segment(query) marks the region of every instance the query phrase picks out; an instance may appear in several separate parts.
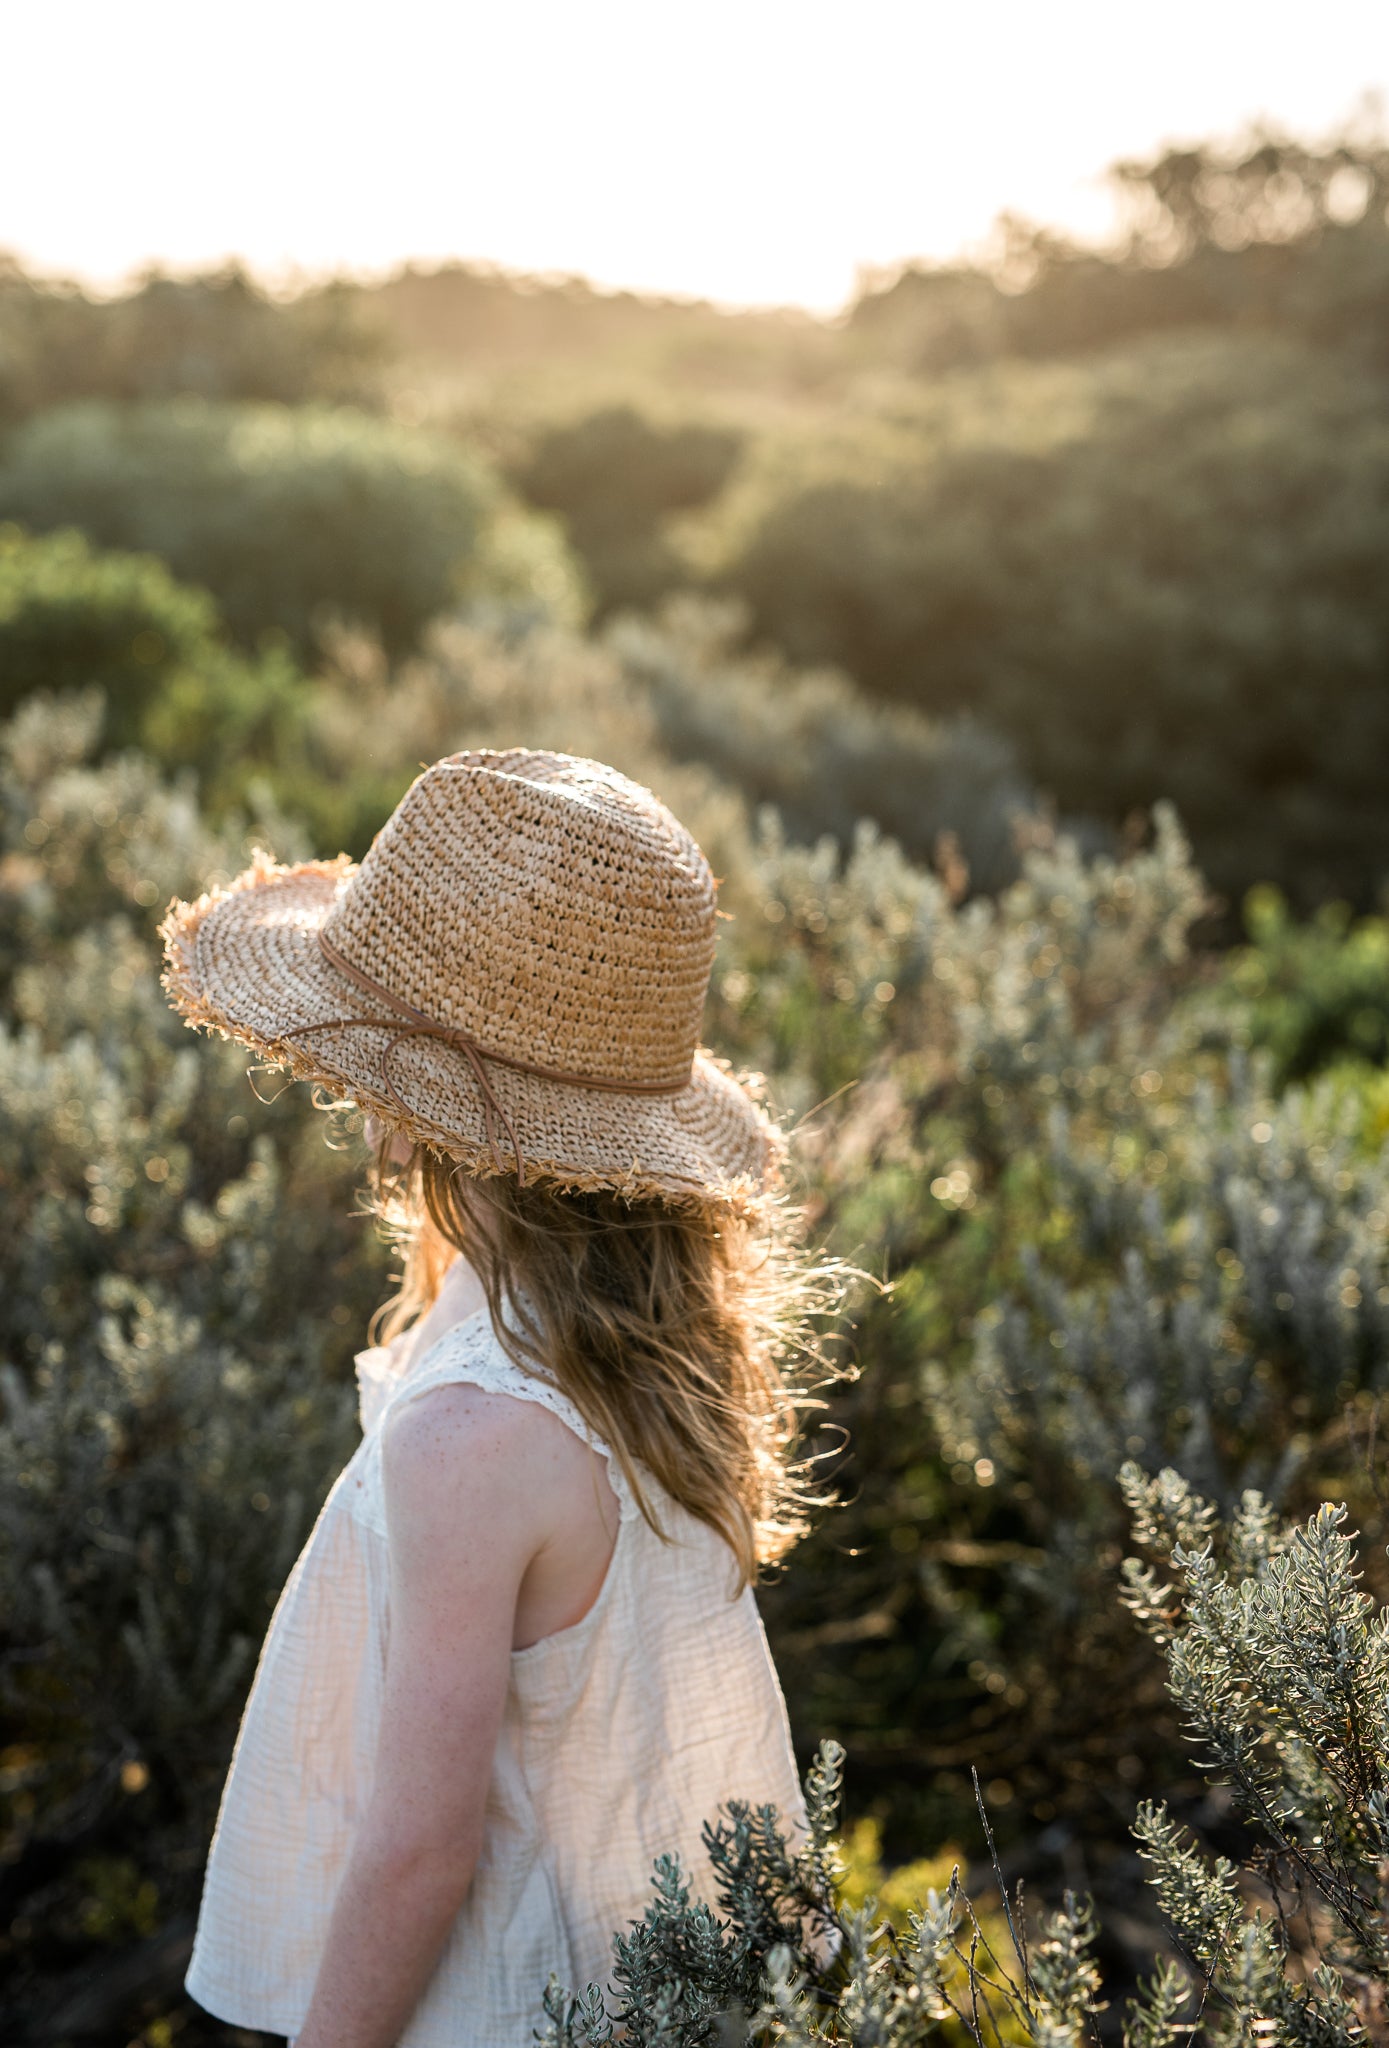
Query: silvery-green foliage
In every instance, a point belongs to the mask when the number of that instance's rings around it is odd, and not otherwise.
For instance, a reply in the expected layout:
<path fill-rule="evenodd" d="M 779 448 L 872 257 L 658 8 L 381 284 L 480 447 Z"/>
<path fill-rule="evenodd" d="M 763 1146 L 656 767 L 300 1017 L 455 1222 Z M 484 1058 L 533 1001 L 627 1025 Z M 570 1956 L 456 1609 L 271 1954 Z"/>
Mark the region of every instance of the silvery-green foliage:
<path fill-rule="evenodd" d="M 1078 2048 L 1100 2007 L 1092 1914 L 1069 1894 L 1062 1909 L 1045 1917 L 1029 1950 L 1018 1941 L 1006 1962 L 994 1952 L 955 1874 L 945 1891 L 931 1890 L 900 1931 L 879 1917 L 872 1900 L 860 1911 L 841 1906 L 831 1880 L 838 1864 L 829 1849 L 837 1819 L 843 1751 L 825 1741 L 806 1776 L 809 1833 L 791 1848 L 775 1810 L 730 1802 L 704 1831 L 716 1879 L 716 1904 L 694 1899 L 676 1858 L 659 1858 L 644 1918 L 613 1938 L 616 1999 L 609 2007 L 597 1985 L 575 1998 L 552 1977 L 545 1996 L 544 2048 L 598 2048 L 618 2037 L 640 2048 L 811 2048 L 824 2043 L 856 2048 L 910 2048 L 944 2033 L 953 2042 L 967 2036 L 980 2048 L 1028 2039 L 1041 2048 Z"/>
<path fill-rule="evenodd" d="M 1022 1085 L 1063 1101 L 1081 1092 L 1092 1069 L 1124 1056 L 1142 1041 L 1152 1005 L 1164 1010 L 1170 998 L 1170 969 L 1186 957 L 1189 930 L 1206 905 L 1206 891 L 1172 807 L 1155 806 L 1153 844 L 1121 861 L 1106 857 L 1086 859 L 1074 837 L 1043 838 L 1026 853 L 1021 878 L 995 901 L 965 905 L 933 952 L 932 971 L 951 991 L 962 1069 L 989 1075 L 995 1086 Z"/>
<path fill-rule="evenodd" d="M 1277 1508 L 1296 1498 L 1311 1451 L 1349 1403 L 1377 1398 L 1389 1384 L 1389 1154 L 1368 1150 L 1350 1126 L 1358 1110 L 1323 1082 L 1274 1098 L 1260 1063 L 1234 1058 L 1182 1099 L 1171 1083 L 1193 1067 L 1173 1024 L 1166 1051 L 1151 1051 L 1153 1088 L 1106 1131 L 1078 1111 L 1054 1110 L 1040 1153 L 1051 1211 L 1049 1241 L 1019 1245 L 1014 1279 L 975 1316 L 967 1370 L 948 1356 L 928 1360 L 920 1382 L 948 1456 L 987 1459 L 996 1485 L 1020 1502 L 1037 1558 L 1009 1568 L 1015 1600 L 1046 1605 L 1061 1625 L 1110 1636 L 1106 1561 L 1119 1536 L 1120 1508 L 1111 1476 L 1128 1457 L 1174 1468 L 1227 1512 L 1251 1489 Z M 1153 1116 L 1170 1103 L 1180 1113 L 1154 1127 Z"/>
<path fill-rule="evenodd" d="M 746 1972 L 748 1952 L 745 1930 L 732 1924 L 726 1931 L 707 1904 L 692 1902 L 677 1859 L 663 1855 L 656 1864 L 652 1899 L 641 1922 L 614 1939 L 614 1975 L 620 2001 L 619 2014 L 630 2038 L 646 2048 L 668 2041 L 716 2042 L 722 2016 L 733 2010 Z"/>
<path fill-rule="evenodd" d="M 955 2014 L 946 1984 L 946 1970 L 954 1955 L 953 1934 L 949 1946 L 922 1933 L 920 1924 L 913 1924 L 907 1937 L 885 1955 L 880 1931 L 869 1911 L 844 1914 L 846 1978 L 838 2003 L 818 2028 L 812 2023 L 803 2033 L 805 2041 L 834 2040 L 865 2044 L 912 2044 L 930 2038 Z M 934 1924 L 936 1915 L 929 1910 L 925 1918 Z"/>
<path fill-rule="evenodd" d="M 1140 1983 L 1137 1994 L 1126 2002 L 1123 2031 L 1123 2048 L 1169 2048 L 1181 2028 L 1181 2016 L 1190 2003 L 1191 1988 L 1186 1973 L 1170 1958 L 1164 1958 L 1149 1979 Z"/>
<path fill-rule="evenodd" d="M 1152 1676 L 1112 1599 L 1124 1518 L 1114 1474 L 1127 1457 L 1173 1466 L 1227 1509 L 1253 1488 L 1278 1507 L 1296 1501 L 1348 1402 L 1366 1404 L 1389 1382 L 1389 1157 L 1369 1142 L 1364 1099 L 1332 1078 L 1276 1093 L 1269 1064 L 1212 1035 L 1202 996 L 1214 964 L 1189 952 L 1206 894 L 1172 813 L 1159 809 L 1151 843 L 1115 860 L 1042 836 L 1024 855 L 1020 880 L 997 900 L 959 900 L 947 873 L 927 874 L 866 832 L 850 851 L 793 846 L 769 823 L 756 846 L 760 911 L 723 931 L 717 983 L 720 1035 L 771 1074 L 780 1101 L 808 1112 L 847 1085 L 842 1101 L 810 1117 L 799 1151 L 815 1202 L 845 1248 L 894 1280 L 893 1296 L 855 1309 L 862 1378 L 834 1398 L 850 1447 L 840 1467 L 845 1509 L 798 1560 L 797 1584 L 771 1593 L 774 1638 L 810 1726 L 830 1721 L 852 1745 L 890 1738 L 924 1767 L 930 1745 L 910 1732 L 930 1725 L 958 1757 L 965 1720 L 987 1713 L 991 1745 L 976 1760 L 1026 1797 L 1074 1808 L 1096 1776 L 1066 1760 L 1115 1750 L 1117 1720 Z M 815 1655 L 819 1642 L 856 1644 L 855 1666 L 872 1674 L 872 1699 L 844 1682 L 849 1655 Z"/>
<path fill-rule="evenodd" d="M 1216 2048 L 1236 2048 L 1236 2044 L 1273 2042 L 1280 2048 L 1348 2048 L 1367 2040 L 1363 2020 L 1349 1992 L 1359 1972 L 1319 1963 L 1309 1981 L 1299 1981 L 1302 1958 L 1292 1956 L 1280 1920 L 1267 1910 L 1252 1910 L 1242 1902 L 1234 1866 L 1191 1850 L 1160 1807 L 1143 1807 L 1134 1830 L 1143 1856 L 1154 1867 L 1153 1883 L 1174 1936 L 1193 1967 L 1188 1977 L 1169 1961 L 1126 2011 L 1125 2047 L 1146 2043 L 1186 2030 Z M 1176 2020 L 1177 2013 L 1196 2004 L 1199 2022 Z M 1358 1987 L 1363 1994 L 1376 1980 L 1361 1977 Z"/>
<path fill-rule="evenodd" d="M 332 842 L 361 848 L 419 764 L 462 745 L 555 747 L 602 759 L 656 789 L 700 840 L 724 886 L 722 905 L 744 921 L 750 872 L 747 819 L 774 804 L 792 842 L 827 840 L 846 853 L 865 819 L 917 857 L 930 856 L 943 831 L 955 835 L 976 888 L 1001 885 L 1018 868 L 1010 818 L 1025 802 L 1005 753 L 973 729 L 944 727 L 867 702 L 843 677 L 794 670 L 775 658 L 733 649 L 723 608 L 685 599 L 653 619 L 621 619 L 600 637 L 586 637 L 550 621 L 519 630 L 478 605 L 432 625 L 420 654 L 393 666 L 361 635 L 333 635 L 330 666 L 305 699 L 298 760 L 281 763 L 276 785 Z"/>
<path fill-rule="evenodd" d="M 1091 1950 L 1096 1930 L 1089 1902 L 1079 1902 L 1068 1892 L 1063 1910 L 1047 1916 L 1040 1938 L 1029 1946 L 1027 1958 L 1035 2015 L 1033 2033 L 1037 2042 L 1077 2042 L 1100 2002 L 1100 1975 Z"/>
<path fill-rule="evenodd" d="M 1244 1868 L 1200 1846 L 1160 1801 L 1142 1800 L 1132 1832 L 1182 1959 L 1164 1956 L 1124 2009 L 1123 2048 L 1166 2048 L 1181 2035 L 1212 2048 L 1361 2048 L 1389 1985 L 1389 1615 L 1363 1594 L 1344 1508 L 1327 1503 L 1302 1526 L 1281 1526 L 1253 1491 L 1224 1519 L 1177 1471 L 1148 1476 L 1131 1462 L 1120 1476 L 1137 1538 L 1151 1559 L 1126 1566 L 1126 1601 L 1164 1649 L 1169 1685 L 1210 1775 L 1228 1786 L 1260 1844 Z M 822 1842 L 832 1839 L 843 1752 L 824 1744 L 806 1783 L 814 1850 L 789 1851 L 774 1810 L 731 1805 L 706 1833 L 718 1878 L 717 1910 L 694 1900 L 675 1860 L 659 1860 L 645 1917 L 613 1942 L 621 2002 L 610 2012 L 596 1986 L 575 2000 L 550 1982 L 545 2048 L 602 2048 L 620 2025 L 640 2048 L 817 2048 L 912 2048 L 942 2032 L 984 2048 L 1027 2040 L 1040 2048 L 1080 2048 L 1104 2009 L 1092 1904 L 1067 1893 L 1061 1910 L 1042 1915 L 1027 1938 L 1019 1901 L 1007 1907 L 1013 1954 L 1000 1958 L 954 1874 L 945 1892 L 931 1891 L 901 1934 L 878 1920 L 873 1900 L 858 1912 L 841 1908 L 827 1876 Z"/>
<path fill-rule="evenodd" d="M 677 1859 L 663 1856 L 656 1865 L 653 1897 L 641 1922 L 614 1940 L 614 1974 L 629 2039 L 645 2048 L 668 2038 L 691 2044 L 718 2043 L 722 2026 L 760 2007 L 765 1957 L 782 1947 L 805 1953 L 838 1927 L 826 1874 L 830 1865 L 830 1832 L 837 1818 L 842 1750 L 824 1743 L 807 1778 L 807 1805 L 812 1818 L 806 1841 L 797 1849 L 789 1848 L 776 1808 L 731 1801 L 703 1833 L 715 1880 L 718 1914 L 704 1901 L 693 1902 Z"/>
<path fill-rule="evenodd" d="M 657 619 L 622 616 L 607 630 L 606 643 L 651 711 L 663 750 L 675 760 L 701 760 L 754 807 L 773 805 L 792 839 L 811 843 L 826 834 L 847 849 L 861 820 L 870 819 L 915 861 L 930 860 L 941 832 L 954 835 L 976 888 L 993 891 L 1014 879 L 1019 861 L 1011 822 L 1018 813 L 1036 808 L 1036 799 L 1006 745 L 968 719 L 931 720 L 904 706 L 875 701 L 830 668 L 797 669 L 772 650 L 744 651 L 738 645 L 748 623 L 741 607 L 682 597 L 668 600 Z"/>
<path fill-rule="evenodd" d="M 304 1090 L 270 1114 L 247 1080 L 245 1055 L 221 1043 L 195 1043 L 160 991 L 155 923 L 167 900 L 245 864 L 250 834 L 244 822 L 210 829 L 188 784 L 169 784 L 136 755 L 89 764 L 101 705 L 81 699 L 26 706 L 4 735 L 0 950 L 0 1109 L 5 1156 L 0 1195 L 0 1718 L 25 1758 L 8 1791 L 9 1886 L 22 1930 L 28 1896 L 96 1844 L 156 1883 L 161 1912 L 189 1903 L 231 1739 L 270 1608 L 352 1435 L 344 1354 L 383 1289 L 382 1255 L 350 1213 L 355 1161 L 328 1148 Z M 41 1915 L 46 1940 L 80 1939 L 81 1911 L 64 1888 Z M 12 1954 L 16 1983 L 27 1973 L 22 1939 Z"/>
<path fill-rule="evenodd" d="M 1120 1486 L 1130 1515 L 1132 1540 L 1144 1549 L 1169 1557 L 1177 1547 L 1191 1549 L 1206 1541 L 1219 1524 L 1216 1509 L 1196 1493 L 1188 1480 L 1180 1473 L 1166 1466 L 1155 1479 L 1148 1478 L 1137 1464 L 1129 1460 L 1119 1471 Z M 1240 1510 L 1251 1524 L 1258 1523 L 1265 1508 L 1260 1496 L 1248 1493 Z"/>
<path fill-rule="evenodd" d="M 19 1648 L 7 1678 L 8 1705 L 29 1712 L 33 1734 L 49 1688 L 60 1688 L 66 1713 L 90 1723 L 91 1803 L 124 1762 L 134 1760 L 179 1773 L 206 1745 L 208 1727 L 240 1704 L 274 1589 L 282 1583 L 320 1497 L 325 1466 L 342 1441 L 341 1402 L 305 1395 L 293 1367 L 257 1371 L 233 1339 L 219 1337 L 157 1290 L 106 1273 L 93 1288 L 94 1327 L 66 1345 L 55 1341 L 27 1379 L 11 1364 L 3 1368 L 4 1419 L 0 1429 L 0 1548 L 8 1640 Z"/>
<path fill-rule="evenodd" d="M 1385 1230 L 1386 1163 L 1356 1148 L 1326 1089 L 1320 1103 L 1301 1090 L 1275 1101 L 1249 1066 L 1236 1062 L 1219 1093 L 1207 1086 L 1190 1104 L 1190 1122 L 1163 1131 L 1161 1176 L 1116 1192 L 1113 1147 L 1089 1143 L 1059 1114 L 1047 1135 L 1056 1199 L 1072 1212 L 1076 1238 L 1096 1250 L 1113 1247 L 1111 1271 L 1078 1283 L 1031 1251 L 1022 1260 L 1023 1287 L 980 1316 L 973 1374 L 960 1390 L 975 1435 L 1001 1468 L 1037 1479 L 1035 1455 L 1047 1428 L 1088 1483 L 1104 1479 L 1129 1455 L 1171 1461 L 1226 1503 L 1249 1485 L 1281 1495 L 1306 1444 L 1276 1422 L 1280 1406 L 1300 1396 L 1302 1414 L 1323 1418 L 1353 1393 L 1381 1388 L 1389 1375 L 1389 1243 Z"/>
<path fill-rule="evenodd" d="M 827 835 L 811 846 L 791 842 L 776 811 L 762 809 L 741 887 L 746 904 L 736 921 L 721 928 L 712 989 L 719 1042 L 774 1079 L 778 1108 L 799 1118 L 837 1089 L 862 1082 L 876 1055 L 885 1054 L 900 1036 L 908 998 L 924 987 L 936 933 L 949 916 L 949 895 L 938 877 L 914 865 L 869 822 L 860 822 L 847 851 Z"/>
<path fill-rule="evenodd" d="M 806 1811 L 806 1839 L 802 1854 L 810 1894 L 817 1899 L 829 1898 L 845 1872 L 837 1841 L 845 1752 L 838 1742 L 825 1738 L 819 1745 L 806 1774 L 803 1791 Z"/>
<path fill-rule="evenodd" d="M 1127 1072 L 1152 1035 L 1151 1014 L 1170 1007 L 1173 970 L 1185 957 L 1188 931 L 1205 903 L 1205 889 L 1173 813 L 1159 805 L 1153 846 L 1123 859 L 1084 858 L 1075 840 L 1038 832 L 1022 857 L 1020 878 L 997 897 L 959 900 L 966 878 L 945 859 L 938 874 L 911 862 L 871 824 L 861 824 L 847 850 L 827 836 L 810 846 L 792 842 L 775 812 L 762 812 L 751 872 L 752 913 L 724 935 L 723 952 L 734 981 L 722 986 L 734 1040 L 785 1086 L 826 1075 L 825 1036 L 856 1064 L 840 1078 L 862 1081 L 870 1055 L 886 1045 L 910 1050 L 925 1088 L 947 1076 L 968 1095 L 968 1114 L 988 1131 L 1006 1122 L 1008 1142 L 1017 1142 L 1019 1119 L 1038 1129 L 1055 1103 L 1089 1103 L 1112 1067 Z M 816 1030 L 807 1028 L 811 1004 L 818 1003 Z"/>
<path fill-rule="evenodd" d="M 769 1073 L 778 1105 L 806 1118 L 798 1150 L 813 1199 L 843 1245 L 896 1282 L 893 1297 L 858 1310 L 857 1352 L 867 1370 L 832 1410 L 850 1440 L 841 1486 L 847 1505 L 768 1607 L 809 1728 L 830 1719 L 852 1743 L 953 1718 L 950 1746 L 959 1754 L 960 1680 L 965 1674 L 1015 1709 L 980 1764 L 1070 1807 L 1095 1777 L 1062 1761 L 1092 1743 L 1110 1754 L 1117 1718 L 1152 1679 L 1112 1599 L 1124 1518 L 1114 1474 L 1128 1457 L 1175 1467 L 1226 1509 L 1253 1488 L 1275 1507 L 1294 1502 L 1348 1403 L 1368 1403 L 1389 1384 L 1389 1156 L 1368 1140 L 1364 1099 L 1333 1076 L 1277 1092 L 1271 1066 L 1212 1030 L 1203 988 L 1213 968 L 1189 949 L 1207 894 L 1173 813 L 1159 806 L 1151 842 L 1116 860 L 1037 833 L 1016 883 L 996 900 L 962 898 L 948 868 L 928 873 L 867 828 L 849 846 L 794 844 L 773 815 L 763 816 L 735 922 L 722 928 L 714 985 L 717 1041 Z M 853 1640 L 872 1687 L 854 1691 L 815 1649 Z"/>
<path fill-rule="evenodd" d="M 1241 1917 L 1238 1868 L 1226 1858 L 1205 1857 L 1190 1846 L 1163 1806 L 1141 1802 L 1133 1830 L 1140 1852 L 1152 1866 L 1152 1881 L 1163 1914 L 1180 1939 L 1187 1954 L 1204 1970 L 1209 1970 L 1224 1952 Z"/>
<path fill-rule="evenodd" d="M 1203 1768 L 1229 1791 L 1260 1844 L 1246 1875 L 1196 1844 L 1159 1801 L 1141 1803 L 1134 1831 L 1165 1917 L 1199 1978 L 1213 2041 L 1273 2038 L 1307 2048 L 1336 2048 L 1365 2038 L 1365 2014 L 1389 1981 L 1389 1870 L 1384 1823 L 1389 1772 L 1389 1616 L 1363 1591 L 1345 1506 L 1326 1503 L 1306 1523 L 1279 1529 L 1259 1496 L 1248 1493 L 1233 1517 L 1218 1518 L 1173 1471 L 1149 1478 L 1131 1464 L 1122 1475 L 1137 1540 L 1153 1554 L 1150 1562 L 1126 1561 L 1124 1599 L 1164 1650 L 1169 1687 Z M 1133 2022 L 1140 2040 L 1169 1991 L 1158 1988 Z"/>

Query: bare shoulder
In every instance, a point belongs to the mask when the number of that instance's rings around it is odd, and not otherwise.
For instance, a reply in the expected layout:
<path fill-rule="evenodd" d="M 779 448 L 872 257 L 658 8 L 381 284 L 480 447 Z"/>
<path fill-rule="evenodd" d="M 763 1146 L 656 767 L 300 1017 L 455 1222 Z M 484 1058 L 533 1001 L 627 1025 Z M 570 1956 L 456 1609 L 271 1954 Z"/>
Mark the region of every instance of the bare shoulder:
<path fill-rule="evenodd" d="M 456 1578 L 476 1604 L 482 1586 L 490 1586 L 514 1605 L 515 1591 L 532 1557 L 553 1538 L 553 1491 L 545 1481 L 548 1418 L 534 1405 L 465 1384 L 450 1384 L 424 1392 L 390 1412 L 383 1422 L 382 1471 L 386 1520 L 396 1572 L 447 1597 Z"/>
<path fill-rule="evenodd" d="M 396 1578 L 402 1588 L 412 1585 L 430 1613 L 451 1614 L 461 1600 L 475 1613 L 495 1605 L 497 1625 L 518 1648 L 571 1623 L 592 1605 L 616 1542 L 621 1510 L 603 1456 L 553 1411 L 535 1401 L 462 1382 L 432 1388 L 387 1414 L 382 1449 L 386 1517 Z"/>
<path fill-rule="evenodd" d="M 466 1478 L 468 1495 L 482 1509 L 491 1511 L 503 1495 L 514 1508 L 520 1498 L 528 1498 L 537 1517 L 562 1508 L 567 1491 L 581 1486 L 590 1494 L 596 1470 L 606 1492 L 606 1459 L 581 1439 L 567 1423 L 539 1402 L 461 1382 L 435 1387 L 389 1412 L 383 1426 L 382 1459 L 387 1492 L 395 1496 L 440 1494 L 456 1503 L 458 1485 Z"/>
<path fill-rule="evenodd" d="M 464 1381 L 437 1386 L 389 1410 L 383 1424 L 382 1455 L 387 1473 L 413 1480 L 424 1481 L 432 1470 L 455 1471 L 461 1461 L 473 1468 L 504 1467 L 512 1461 L 522 1462 L 565 1425 L 537 1403 L 490 1391 Z"/>

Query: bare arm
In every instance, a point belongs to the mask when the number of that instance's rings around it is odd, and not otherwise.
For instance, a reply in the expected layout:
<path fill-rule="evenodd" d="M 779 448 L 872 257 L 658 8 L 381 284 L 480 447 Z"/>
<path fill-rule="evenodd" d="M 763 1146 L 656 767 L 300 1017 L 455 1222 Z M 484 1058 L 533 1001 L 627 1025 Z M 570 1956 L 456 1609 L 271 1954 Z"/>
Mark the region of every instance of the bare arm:
<path fill-rule="evenodd" d="M 480 1850 L 487 1792 L 505 1700 L 518 1593 L 529 1562 L 544 1540 L 539 1502 L 544 1490 L 524 1483 L 537 1410 L 464 1385 L 421 1396 L 386 1424 L 382 1462 L 391 1552 L 390 1621 L 382 1721 L 372 1796 L 352 1847 L 298 2048 L 392 2048 L 430 1979 L 447 1933 L 465 1898 Z"/>

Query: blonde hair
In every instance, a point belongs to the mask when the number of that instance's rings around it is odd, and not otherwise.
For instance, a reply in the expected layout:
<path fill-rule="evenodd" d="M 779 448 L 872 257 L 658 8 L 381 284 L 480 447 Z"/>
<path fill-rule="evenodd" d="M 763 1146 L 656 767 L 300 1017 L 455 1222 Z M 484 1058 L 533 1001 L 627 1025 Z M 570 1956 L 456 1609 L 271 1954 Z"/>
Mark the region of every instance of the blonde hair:
<path fill-rule="evenodd" d="M 818 1385 L 833 1377 L 817 1329 L 842 1298 L 847 1267 L 801 1249 L 796 1211 L 770 1203 L 759 1221 L 602 1191 L 570 1192 L 505 1176 L 470 1178 L 456 1163 L 418 1145 L 404 1162 L 391 1159 L 389 1138 L 377 1151 L 372 1177 L 373 1205 L 405 1251 L 402 1287 L 380 1313 L 380 1335 L 393 1336 L 428 1310 L 455 1252 L 464 1253 L 479 1275 L 500 1341 L 521 1369 L 549 1374 L 615 1456 L 645 1518 L 665 1536 L 643 1475 L 729 1543 L 743 1585 L 797 1542 L 821 1498 L 808 1480 L 813 1460 L 794 1456 L 805 1413 L 824 1404 L 791 1376 L 794 1360 L 816 1365 Z"/>

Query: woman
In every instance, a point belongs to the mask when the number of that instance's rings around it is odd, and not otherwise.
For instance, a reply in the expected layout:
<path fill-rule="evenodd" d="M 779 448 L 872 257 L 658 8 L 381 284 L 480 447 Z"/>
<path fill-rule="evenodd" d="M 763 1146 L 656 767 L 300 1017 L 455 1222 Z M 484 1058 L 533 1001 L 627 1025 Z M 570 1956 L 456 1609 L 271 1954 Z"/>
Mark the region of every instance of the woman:
<path fill-rule="evenodd" d="M 800 1533 L 807 1496 L 790 1457 L 801 1402 L 781 1366 L 825 1277 L 796 1254 L 777 1191 L 783 1143 L 749 1086 L 697 1046 L 715 933 L 714 880 L 694 840 L 652 795 L 605 766 L 570 756 L 520 752 L 457 754 L 421 774 L 360 863 L 256 864 L 228 888 L 168 914 L 166 988 L 188 1022 L 223 1033 L 368 1112 L 378 1194 L 406 1244 L 405 1282 L 383 1345 L 358 1357 L 364 1440 L 333 1488 L 276 1608 L 247 1704 L 209 1858 L 188 1989 L 224 2021 L 298 2037 L 298 2048 L 519 2048 L 531 2040 L 551 1970 L 573 1987 L 608 1979 L 612 1933 L 643 1912 L 655 1856 L 677 1850 L 698 1892 L 712 1890 L 699 1825 L 728 1797 L 775 1803 L 793 1829 L 804 1820 L 785 1710 L 750 1587 L 755 1572 Z"/>

